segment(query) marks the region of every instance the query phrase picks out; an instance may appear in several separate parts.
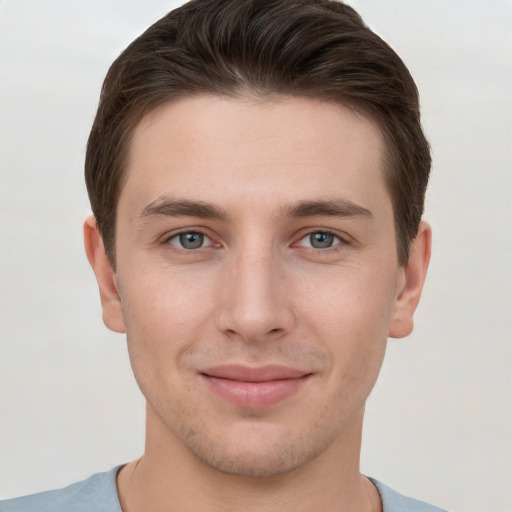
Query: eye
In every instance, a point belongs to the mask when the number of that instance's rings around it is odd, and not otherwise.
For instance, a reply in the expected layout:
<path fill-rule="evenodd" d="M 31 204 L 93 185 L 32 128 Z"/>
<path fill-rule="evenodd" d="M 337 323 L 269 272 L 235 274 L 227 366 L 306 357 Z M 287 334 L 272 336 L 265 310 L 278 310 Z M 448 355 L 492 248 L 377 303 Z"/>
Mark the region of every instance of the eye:
<path fill-rule="evenodd" d="M 327 232 L 318 231 L 318 232 L 309 233 L 300 240 L 299 245 L 306 247 L 310 247 L 316 249 L 327 249 L 339 244 L 343 241 L 337 236 L 331 233 Z"/>
<path fill-rule="evenodd" d="M 168 242 L 177 247 L 181 249 L 190 250 L 198 249 L 206 245 L 212 245 L 210 238 L 202 233 L 194 231 L 186 232 L 179 233 L 175 235 L 168 239 Z"/>

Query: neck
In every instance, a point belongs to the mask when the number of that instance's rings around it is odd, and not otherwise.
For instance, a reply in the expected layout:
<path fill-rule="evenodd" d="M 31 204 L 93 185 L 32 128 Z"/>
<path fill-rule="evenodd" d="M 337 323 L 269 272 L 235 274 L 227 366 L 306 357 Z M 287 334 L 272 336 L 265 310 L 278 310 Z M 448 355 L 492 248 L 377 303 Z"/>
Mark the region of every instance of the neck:
<path fill-rule="evenodd" d="M 369 512 L 382 511 L 379 495 L 374 486 L 359 473 L 359 463 L 363 410 L 359 411 L 349 423 L 341 436 L 321 454 L 302 467 L 282 475 L 267 477 L 248 477 L 223 473 L 207 465 L 192 454 L 166 427 L 148 406 L 147 423 L 146 450 L 141 458 L 123 467 L 118 476 L 118 489 L 123 512 L 158 512 L 207 510 L 213 512 L 221 511 L 274 512 L 330 510 L 344 512 L 355 510 Z"/>

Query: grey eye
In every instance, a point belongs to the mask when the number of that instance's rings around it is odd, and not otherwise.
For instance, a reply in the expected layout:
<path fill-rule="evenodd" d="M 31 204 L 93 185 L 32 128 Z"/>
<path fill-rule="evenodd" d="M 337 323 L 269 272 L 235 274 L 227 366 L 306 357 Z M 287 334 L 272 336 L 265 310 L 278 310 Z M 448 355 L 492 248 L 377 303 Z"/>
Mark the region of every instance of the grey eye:
<path fill-rule="evenodd" d="M 314 248 L 320 249 L 333 247 L 332 246 L 336 237 L 332 234 L 323 232 L 317 232 L 309 234 L 309 245 Z"/>
<path fill-rule="evenodd" d="M 205 240 L 205 236 L 198 232 L 188 232 L 186 233 L 182 233 L 174 237 L 171 241 L 174 245 L 178 245 L 185 249 L 195 249 L 199 248 L 203 246 Z"/>

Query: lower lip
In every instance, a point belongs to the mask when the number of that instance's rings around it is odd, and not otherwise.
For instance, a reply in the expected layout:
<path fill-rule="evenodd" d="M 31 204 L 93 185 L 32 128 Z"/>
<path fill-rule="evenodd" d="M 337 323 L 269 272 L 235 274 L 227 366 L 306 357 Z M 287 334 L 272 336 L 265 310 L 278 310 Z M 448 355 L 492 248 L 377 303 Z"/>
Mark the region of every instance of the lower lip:
<path fill-rule="evenodd" d="M 202 374 L 202 376 L 214 392 L 239 407 L 254 408 L 261 408 L 270 406 L 276 404 L 298 392 L 302 386 L 310 376 L 310 374 L 297 378 L 259 382 L 248 382 L 214 377 Z"/>

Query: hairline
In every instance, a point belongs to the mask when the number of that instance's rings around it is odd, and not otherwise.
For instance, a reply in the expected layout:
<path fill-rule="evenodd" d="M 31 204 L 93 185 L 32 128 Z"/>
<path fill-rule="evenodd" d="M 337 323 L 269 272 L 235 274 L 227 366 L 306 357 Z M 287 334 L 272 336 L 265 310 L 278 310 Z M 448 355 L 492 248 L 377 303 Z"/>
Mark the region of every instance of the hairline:
<path fill-rule="evenodd" d="M 399 221 L 392 187 L 390 183 L 390 174 L 394 164 L 391 148 L 393 144 L 392 138 L 388 133 L 384 122 L 379 119 L 379 115 L 362 102 L 349 99 L 341 96 L 325 95 L 313 92 L 308 95 L 308 91 L 288 92 L 278 92 L 270 90 L 260 89 L 242 84 L 231 89 L 226 89 L 218 91 L 208 90 L 196 90 L 175 92 L 157 102 L 146 109 L 141 108 L 137 116 L 133 116 L 127 124 L 124 134 L 125 140 L 122 157 L 119 162 L 120 172 L 114 199 L 114 218 L 110 224 L 112 229 L 109 248 L 107 254 L 114 272 L 116 268 L 116 237 L 119 199 L 128 179 L 128 168 L 134 133 L 138 127 L 161 107 L 180 100 L 206 96 L 258 103 L 273 102 L 278 103 L 280 99 L 304 98 L 335 105 L 341 105 L 357 116 L 361 116 L 373 123 L 378 130 L 382 138 L 383 153 L 380 160 L 383 182 L 392 206 L 397 257 L 400 265 L 403 266 L 407 264 L 409 244 L 404 244 L 398 225 Z"/>

